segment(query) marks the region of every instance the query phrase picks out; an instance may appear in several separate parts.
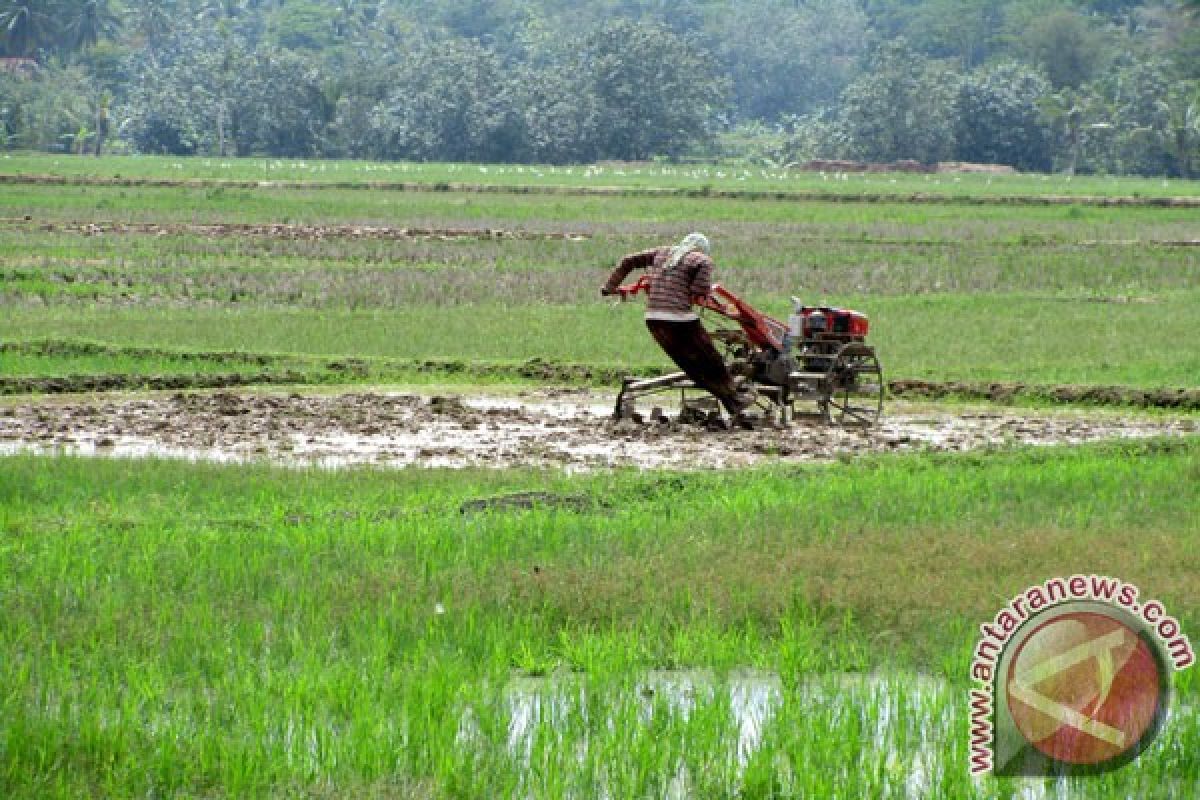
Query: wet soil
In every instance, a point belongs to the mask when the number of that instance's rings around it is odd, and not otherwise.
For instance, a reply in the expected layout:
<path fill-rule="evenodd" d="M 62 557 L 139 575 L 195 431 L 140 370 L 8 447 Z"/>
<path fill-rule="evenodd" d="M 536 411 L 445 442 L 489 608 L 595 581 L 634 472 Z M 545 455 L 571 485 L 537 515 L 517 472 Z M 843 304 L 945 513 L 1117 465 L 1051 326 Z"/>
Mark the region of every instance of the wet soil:
<path fill-rule="evenodd" d="M 1002 403 L 1024 400 L 1061 404 L 1078 404 L 1190 410 L 1200 409 L 1200 388 L 1163 388 L 1145 389 L 1123 386 L 1083 385 L 1043 385 L 1014 382 L 999 382 L 929 381 L 900 379 L 888 381 L 889 396 L 913 399 L 943 399 L 980 400 Z"/>
<path fill-rule="evenodd" d="M 451 467 L 558 466 L 578 470 L 624 466 L 691 469 L 740 467 L 774 461 L 820 461 L 872 453 L 904 451 L 962 451 L 1022 444 L 1078 443 L 1105 439 L 1200 433 L 1200 419 L 1125 418 L 1113 415 L 961 410 L 889 414 L 878 427 L 863 432 L 801 421 L 786 429 L 716 430 L 669 421 L 643 424 L 609 419 L 611 397 L 586 390 L 535 390 L 518 397 L 482 396 L 462 397 L 358 392 L 326 395 L 200 392 L 24 402 L 0 406 L 0 453 L 26 450 L 119 456 L 163 456 L 222 461 L 253 461 L 333 467 L 356 465 Z"/>

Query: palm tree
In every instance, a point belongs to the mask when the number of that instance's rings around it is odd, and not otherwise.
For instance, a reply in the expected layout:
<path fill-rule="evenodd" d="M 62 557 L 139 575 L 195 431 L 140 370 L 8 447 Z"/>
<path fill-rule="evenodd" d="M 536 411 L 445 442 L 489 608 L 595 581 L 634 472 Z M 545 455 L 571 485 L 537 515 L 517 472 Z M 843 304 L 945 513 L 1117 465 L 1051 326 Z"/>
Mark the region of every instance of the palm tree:
<path fill-rule="evenodd" d="M 1181 178 L 1188 179 L 1192 177 L 1192 160 L 1200 145 L 1200 86 L 1194 83 L 1190 86 L 1186 85 L 1175 86 L 1168 94 L 1168 100 L 1158 102 L 1160 107 L 1167 115 L 1167 129 L 1161 133 L 1163 142 L 1174 160 Z"/>
<path fill-rule="evenodd" d="M 74 48 L 83 49 L 95 45 L 100 39 L 113 37 L 121 28 L 121 18 L 113 8 L 110 0 L 82 0 L 67 25 L 70 45 Z"/>
<path fill-rule="evenodd" d="M 336 36 L 347 38 L 354 38 L 366 28 L 371 11 L 363 0 L 335 0 L 334 7 L 334 24 Z"/>
<path fill-rule="evenodd" d="M 198 19 L 234 19 L 247 10 L 247 0 L 200 0 L 195 16 Z"/>
<path fill-rule="evenodd" d="M 171 32 L 174 27 L 174 16 L 178 11 L 177 4 L 173 2 L 165 2 L 161 0 L 142 0 L 135 8 L 131 8 L 128 12 L 129 17 L 133 19 L 133 29 L 148 43 L 155 44 L 165 39 Z"/>
<path fill-rule="evenodd" d="M 8 56 L 19 57 L 29 56 L 39 48 L 52 42 L 54 30 L 51 4 L 45 0 L 4 0 L 0 5 L 0 32 L 3 36 L 4 49 Z"/>

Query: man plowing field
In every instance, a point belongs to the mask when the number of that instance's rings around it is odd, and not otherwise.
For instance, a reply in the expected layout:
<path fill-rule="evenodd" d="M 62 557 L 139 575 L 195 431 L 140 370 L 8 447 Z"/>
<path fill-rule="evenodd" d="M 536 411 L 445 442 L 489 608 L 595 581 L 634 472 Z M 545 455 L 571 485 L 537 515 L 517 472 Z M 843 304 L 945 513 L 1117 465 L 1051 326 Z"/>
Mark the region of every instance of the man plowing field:
<path fill-rule="evenodd" d="M 793 311 L 786 324 L 759 311 L 732 292 L 712 282 L 713 265 L 706 236 L 692 232 L 677 247 L 664 246 L 628 255 L 621 260 L 601 290 L 603 295 L 619 295 L 623 300 L 644 291 L 649 295 L 645 316 L 648 331 L 682 371 L 654 378 L 625 378 L 613 414 L 620 419 L 641 419 L 633 407 L 638 398 L 676 390 L 680 391 L 681 419 L 721 422 L 713 398 L 720 402 L 737 426 L 752 427 L 756 418 L 781 423 L 803 416 L 845 425 L 868 426 L 876 422 L 882 410 L 883 376 L 874 348 L 864 342 L 869 328 L 867 316 L 849 309 L 806 306 L 793 296 Z M 708 332 L 701 323 L 697 308 L 737 325 Z M 639 267 L 647 273 L 633 284 L 621 285 L 621 281 Z M 712 396 L 706 399 L 688 402 L 687 392 L 699 389 Z M 758 406 L 761 416 L 745 413 L 752 406 Z"/>
<path fill-rule="evenodd" d="M 691 233 L 675 246 L 663 246 L 631 254 L 622 258 L 601 290 L 604 296 L 616 294 L 621 283 L 634 269 L 646 268 L 649 284 L 645 323 L 652 336 L 664 351 L 697 386 L 706 390 L 718 399 L 733 419 L 742 420 L 742 413 L 751 400 L 736 390 L 733 377 L 693 307 L 693 302 L 702 302 L 711 295 L 714 263 L 710 255 L 710 243 L 702 233 Z"/>

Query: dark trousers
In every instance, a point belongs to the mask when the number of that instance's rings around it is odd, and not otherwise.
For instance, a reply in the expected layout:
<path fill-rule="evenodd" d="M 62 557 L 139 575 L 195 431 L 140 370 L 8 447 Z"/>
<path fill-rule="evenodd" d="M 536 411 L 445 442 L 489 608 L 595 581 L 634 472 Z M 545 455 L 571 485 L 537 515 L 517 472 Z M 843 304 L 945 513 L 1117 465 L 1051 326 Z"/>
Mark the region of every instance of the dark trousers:
<path fill-rule="evenodd" d="M 646 326 L 655 340 L 666 353 L 692 381 L 715 396 L 732 416 L 741 411 L 732 377 L 707 332 L 699 321 L 670 321 L 647 319 Z"/>

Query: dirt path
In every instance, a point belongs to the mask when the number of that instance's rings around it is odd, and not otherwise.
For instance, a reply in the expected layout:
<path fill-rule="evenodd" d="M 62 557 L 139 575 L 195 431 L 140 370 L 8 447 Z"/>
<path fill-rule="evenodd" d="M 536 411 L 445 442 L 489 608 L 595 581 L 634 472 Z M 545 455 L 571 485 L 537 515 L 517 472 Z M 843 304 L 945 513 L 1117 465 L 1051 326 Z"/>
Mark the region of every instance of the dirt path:
<path fill-rule="evenodd" d="M 253 461 L 334 467 L 356 465 L 455 467 L 560 466 L 575 470 L 622 466 L 696 468 L 730 468 L 773 460 L 808 461 L 879 452 L 919 450 L 960 451 L 1011 444 L 1047 444 L 1200 433 L 1200 420 L 1131 418 L 1092 414 L 950 411 L 892 414 L 877 428 L 867 433 L 800 423 L 786 430 L 709 431 L 689 425 L 615 423 L 608 419 L 609 397 L 584 390 L 540 390 L 517 397 L 475 396 L 468 398 L 377 393 L 318 394 L 188 393 L 45 401 L 0 406 L 0 454 L 29 450 L 132 457 L 157 455 L 219 461 Z"/>

